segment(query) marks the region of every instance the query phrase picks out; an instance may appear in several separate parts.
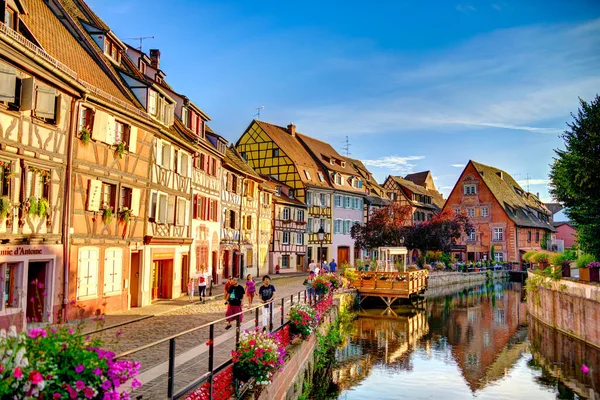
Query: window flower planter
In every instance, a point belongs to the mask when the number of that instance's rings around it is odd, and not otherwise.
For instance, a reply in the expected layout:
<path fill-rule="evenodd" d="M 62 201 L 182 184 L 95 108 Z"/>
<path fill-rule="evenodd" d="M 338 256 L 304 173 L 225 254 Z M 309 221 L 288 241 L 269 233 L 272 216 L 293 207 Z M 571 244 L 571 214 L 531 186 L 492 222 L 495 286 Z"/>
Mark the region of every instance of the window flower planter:
<path fill-rule="evenodd" d="M 587 282 L 600 282 L 600 262 L 592 262 L 587 265 L 587 267 L 579 269 L 580 280 Z"/>
<path fill-rule="evenodd" d="M 0 221 L 2 221 L 9 216 L 9 213 L 11 208 L 11 204 L 10 199 L 6 196 L 0 198 Z"/>
<path fill-rule="evenodd" d="M 132 216 L 132 210 L 127 207 L 125 207 L 119 211 L 119 222 L 124 223 L 125 225 L 129 224 L 130 221 Z"/>
<path fill-rule="evenodd" d="M 105 225 L 111 224 L 109 223 L 112 222 L 113 216 L 113 207 L 106 204 L 104 204 L 101 211 L 102 215 L 102 220 Z"/>
<path fill-rule="evenodd" d="M 79 138 L 84 146 L 86 146 L 90 143 L 91 139 L 91 131 L 90 127 L 87 126 L 82 128 L 79 134 Z"/>
<path fill-rule="evenodd" d="M 126 151 L 126 144 L 124 141 L 120 141 L 115 144 L 115 156 L 116 154 L 119 158 L 123 158 L 124 155 Z"/>

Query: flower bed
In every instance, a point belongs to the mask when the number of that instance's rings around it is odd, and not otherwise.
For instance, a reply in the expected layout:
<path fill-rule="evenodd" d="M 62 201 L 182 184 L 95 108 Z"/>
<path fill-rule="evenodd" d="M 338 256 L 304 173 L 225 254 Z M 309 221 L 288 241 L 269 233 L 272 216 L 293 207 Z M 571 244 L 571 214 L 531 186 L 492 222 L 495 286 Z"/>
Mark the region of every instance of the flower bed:
<path fill-rule="evenodd" d="M 306 338 L 313 333 L 318 323 L 316 312 L 316 310 L 306 303 L 301 303 L 291 306 L 289 314 L 289 320 L 292 332 L 300 335 L 304 338 Z"/>
<path fill-rule="evenodd" d="M 114 360 L 114 353 L 100 349 L 102 343 L 99 339 L 89 340 L 75 333 L 74 329 L 65 327 L 51 328 L 35 328 L 18 335 L 14 326 L 7 331 L 0 329 L 0 398 L 87 399 L 128 399 L 130 390 L 122 390 L 121 386 L 130 380 L 132 390 L 142 385 L 135 377 L 139 372 L 140 366 L 137 362 Z"/>
<path fill-rule="evenodd" d="M 265 385 L 269 384 L 273 375 L 277 369 L 284 365 L 285 348 L 279 344 L 273 336 L 257 331 L 250 332 L 246 331 L 241 335 L 237 350 L 232 351 L 232 358 L 234 365 L 234 374 L 240 381 L 248 382 L 252 377 L 257 385 Z"/>
<path fill-rule="evenodd" d="M 233 379 L 233 366 L 229 366 L 218 374 L 213 377 L 213 395 L 211 399 L 210 394 L 210 382 L 208 381 L 204 383 L 201 387 L 185 398 L 186 400 L 223 400 L 230 399 L 234 392 L 235 391 Z"/>

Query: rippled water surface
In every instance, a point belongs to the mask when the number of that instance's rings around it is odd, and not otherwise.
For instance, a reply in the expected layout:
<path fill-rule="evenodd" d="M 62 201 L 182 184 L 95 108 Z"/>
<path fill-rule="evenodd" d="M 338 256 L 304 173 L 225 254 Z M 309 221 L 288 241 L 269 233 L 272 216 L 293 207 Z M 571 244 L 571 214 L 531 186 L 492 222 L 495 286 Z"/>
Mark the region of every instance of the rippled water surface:
<path fill-rule="evenodd" d="M 600 352 L 573 340 L 528 318 L 523 288 L 520 283 L 496 282 L 467 287 L 446 288 L 429 291 L 427 300 L 415 307 L 403 306 L 386 312 L 382 308 L 362 310 L 358 319 L 354 323 L 345 346 L 337 354 L 339 364 L 333 374 L 333 379 L 341 391 L 338 399 L 470 399 L 561 399 L 600 398 Z M 592 369 L 587 375 L 581 372 L 582 363 Z"/>

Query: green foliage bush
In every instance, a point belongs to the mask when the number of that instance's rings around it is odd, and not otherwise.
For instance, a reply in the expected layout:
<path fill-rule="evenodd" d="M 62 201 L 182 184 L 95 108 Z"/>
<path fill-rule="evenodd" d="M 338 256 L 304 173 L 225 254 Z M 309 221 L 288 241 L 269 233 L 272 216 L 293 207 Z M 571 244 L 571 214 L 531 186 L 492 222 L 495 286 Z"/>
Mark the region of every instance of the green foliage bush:
<path fill-rule="evenodd" d="M 576 267 L 579 268 L 584 268 L 590 263 L 596 261 L 595 259 L 592 255 L 588 254 L 583 254 L 577 259 L 576 263 Z"/>

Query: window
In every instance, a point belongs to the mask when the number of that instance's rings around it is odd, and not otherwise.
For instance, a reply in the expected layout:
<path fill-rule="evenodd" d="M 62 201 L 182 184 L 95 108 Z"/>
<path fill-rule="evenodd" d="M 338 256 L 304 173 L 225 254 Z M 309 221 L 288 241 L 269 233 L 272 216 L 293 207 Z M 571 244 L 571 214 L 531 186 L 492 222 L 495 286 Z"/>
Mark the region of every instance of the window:
<path fill-rule="evenodd" d="M 289 269 L 290 267 L 290 256 L 288 255 L 283 255 L 281 259 L 281 268 L 285 269 Z"/>
<path fill-rule="evenodd" d="M 304 221 L 304 211 L 302 210 L 297 210 L 297 221 Z"/>
<path fill-rule="evenodd" d="M 503 253 L 501 252 L 495 252 L 494 256 L 494 260 L 497 262 L 503 262 Z"/>
<path fill-rule="evenodd" d="M 351 224 L 351 220 L 344 220 L 343 225 L 343 234 L 348 235 L 346 234 L 350 234 Z"/>
<path fill-rule="evenodd" d="M 272 156 L 273 158 L 278 157 L 279 157 L 279 149 L 273 149 L 272 152 Z"/>
<path fill-rule="evenodd" d="M 340 185 L 342 185 L 343 184 L 341 175 L 336 173 L 335 175 L 334 173 L 334 180 L 335 184 Z"/>
<path fill-rule="evenodd" d="M 182 176 L 187 177 L 189 176 L 189 160 L 190 156 L 186 153 L 182 151 L 178 151 L 178 170 L 177 172 Z"/>
<path fill-rule="evenodd" d="M 308 180 L 310 181 L 311 179 L 312 181 L 311 176 L 308 170 L 304 170 L 305 175 L 307 179 Z"/>
<path fill-rule="evenodd" d="M 459 215 L 461 214 L 461 210 L 457 208 L 458 209 L 453 209 L 453 211 L 455 215 Z"/>
<path fill-rule="evenodd" d="M 0 197 L 6 196 L 10 196 L 10 185 L 11 179 L 10 181 L 11 171 L 11 163 L 9 162 L 0 160 Z"/>
<path fill-rule="evenodd" d="M 307 192 L 306 197 L 306 204 L 309 206 L 313 205 L 312 204 L 312 192 Z"/>
<path fill-rule="evenodd" d="M 298 232 L 297 235 L 297 239 L 296 244 L 299 245 L 304 245 L 304 233 L 300 232 Z"/>
<path fill-rule="evenodd" d="M 56 89 L 40 84 L 36 84 L 33 78 L 29 78 L 22 81 L 22 96 L 20 110 L 32 110 L 32 116 L 49 123 L 56 123 L 58 119 L 59 101 L 58 93 Z"/>
<path fill-rule="evenodd" d="M 467 237 L 467 241 L 473 242 L 476 241 L 476 233 L 475 231 L 471 231 L 469 235 Z"/>
<path fill-rule="evenodd" d="M 124 187 L 121 187 L 121 189 L 119 199 L 119 210 L 122 210 L 126 208 L 131 210 L 132 190 L 132 189 Z"/>
<path fill-rule="evenodd" d="M 322 193 L 320 194 L 319 195 L 320 203 L 320 207 L 327 207 L 329 206 L 328 195 Z"/>
<path fill-rule="evenodd" d="M 493 231 L 493 240 L 496 241 L 502 241 L 503 239 L 503 228 L 494 228 Z"/>
<path fill-rule="evenodd" d="M 120 63 L 120 57 L 119 50 L 115 42 L 107 38 L 105 38 L 104 45 L 104 53 L 109 57 L 115 61 Z"/>
<path fill-rule="evenodd" d="M 251 230 L 252 228 L 252 217 L 251 215 L 247 215 L 245 219 L 245 229 L 247 230 Z"/>
<path fill-rule="evenodd" d="M 0 306 L 0 309 L 7 308 L 18 307 L 18 300 L 19 288 L 17 282 L 18 271 L 20 263 L 7 263 L 3 264 L 0 264 L 0 282 L 4 281 L 0 290 L 3 290 L 3 302 Z"/>
<path fill-rule="evenodd" d="M 171 157 L 172 149 L 171 145 L 167 142 L 159 140 L 157 142 L 156 156 L 157 160 L 156 159 L 157 164 L 166 169 L 171 169 Z"/>
<path fill-rule="evenodd" d="M 249 161 L 248 160 L 246 152 L 241 152 L 240 155 L 245 161 Z"/>
<path fill-rule="evenodd" d="M 290 208 L 286 207 L 282 209 L 282 219 L 285 220 L 290 220 Z"/>
<path fill-rule="evenodd" d="M 176 221 L 176 225 L 180 226 L 184 226 L 188 225 L 188 201 L 182 198 L 178 198 L 177 200 Z"/>
<path fill-rule="evenodd" d="M 392 201 L 396 201 L 397 199 L 397 193 L 393 192 L 390 193 L 390 198 Z"/>
<path fill-rule="evenodd" d="M 467 195 L 475 195 L 476 193 L 476 185 L 464 185 L 464 194 Z"/>
<path fill-rule="evenodd" d="M 91 132 L 93 127 L 94 111 L 93 109 L 86 107 L 82 106 L 80 109 L 79 118 L 79 130 L 80 130 L 85 127 Z"/>
<path fill-rule="evenodd" d="M 14 30 L 18 29 L 17 28 L 18 15 L 16 11 L 9 7 L 6 7 L 5 16 L 5 25 Z"/>
<path fill-rule="evenodd" d="M 92 247 L 80 248 L 77 270 L 78 268 L 78 280 L 77 295 L 79 298 L 91 296 L 96 296 L 98 293 L 98 279 L 99 257 L 99 249 Z"/>
<path fill-rule="evenodd" d="M 117 121 L 115 123 L 115 144 L 121 143 L 122 141 L 125 145 L 125 148 L 129 149 L 130 133 L 130 126 L 127 124 Z"/>
<path fill-rule="evenodd" d="M 325 181 L 323 173 L 320 171 L 316 172 L 318 173 L 319 180 L 322 182 Z"/>
<path fill-rule="evenodd" d="M 481 217 L 488 217 L 489 213 L 488 215 L 488 208 L 486 207 L 482 207 L 481 210 Z"/>
<path fill-rule="evenodd" d="M 308 234 L 313 233 L 313 218 L 311 218 L 309 217 L 307 221 L 307 232 Z"/>
<path fill-rule="evenodd" d="M 287 245 L 289 244 L 290 238 L 290 232 L 285 231 L 283 232 L 282 233 L 282 244 Z"/>
<path fill-rule="evenodd" d="M 189 112 L 187 108 L 183 107 L 182 106 L 181 120 L 184 126 L 189 127 Z"/>
<path fill-rule="evenodd" d="M 475 216 L 475 209 L 473 208 L 468 208 L 466 209 L 467 213 L 467 216 L 470 218 L 474 218 Z"/>
<path fill-rule="evenodd" d="M 157 97 L 157 93 L 154 91 L 149 89 L 148 92 L 148 101 L 147 110 L 149 114 L 156 115 L 157 113 L 157 102 L 158 98 Z"/>
<path fill-rule="evenodd" d="M 335 165 L 336 164 L 335 159 L 331 158 L 333 159 L 330 159 L 330 163 L 331 165 Z"/>
<path fill-rule="evenodd" d="M 210 200 L 210 217 L 211 221 L 218 221 L 218 201 L 216 200 Z"/>
<path fill-rule="evenodd" d="M 288 191 L 288 195 L 292 200 L 294 197 L 294 189 L 289 189 Z"/>
<path fill-rule="evenodd" d="M 334 221 L 334 234 L 341 234 L 342 232 L 342 221 L 341 219 L 337 219 L 335 220 Z"/>
<path fill-rule="evenodd" d="M 176 197 L 172 195 L 168 195 L 167 212 L 167 223 L 171 224 L 175 224 L 177 220 L 176 219 L 176 205 L 177 201 Z"/>
<path fill-rule="evenodd" d="M 536 243 L 539 243 L 540 239 L 540 235 L 539 231 L 536 231 L 535 235 Z"/>
<path fill-rule="evenodd" d="M 115 186 L 110 184 L 104 183 L 102 184 L 101 195 L 101 206 L 104 207 L 114 207 L 114 202 Z"/>
<path fill-rule="evenodd" d="M 527 235 L 527 241 L 530 242 L 531 242 L 532 238 L 532 234 L 530 230 L 528 230 Z"/>
<path fill-rule="evenodd" d="M 169 197 L 167 194 L 161 193 L 158 196 L 157 222 L 161 224 L 167 224 L 168 220 L 168 209 Z"/>
<path fill-rule="evenodd" d="M 355 188 L 362 188 L 362 181 L 360 179 L 356 178 L 355 177 L 352 181 L 352 186 Z"/>
<path fill-rule="evenodd" d="M 334 195 L 334 206 L 337 208 L 341 208 L 342 206 L 342 201 L 343 197 L 340 195 Z"/>
<path fill-rule="evenodd" d="M 351 201 L 352 203 L 352 198 L 348 197 L 344 197 L 344 208 L 351 208 L 352 206 Z"/>
<path fill-rule="evenodd" d="M 356 198 L 353 199 L 353 200 L 353 208 L 359 210 L 363 207 L 361 205 L 362 199 Z"/>
<path fill-rule="evenodd" d="M 122 249 L 110 249 L 110 248 L 105 251 L 104 266 L 104 294 L 116 294 L 121 292 L 122 269 L 123 251 Z"/>

